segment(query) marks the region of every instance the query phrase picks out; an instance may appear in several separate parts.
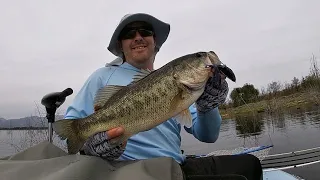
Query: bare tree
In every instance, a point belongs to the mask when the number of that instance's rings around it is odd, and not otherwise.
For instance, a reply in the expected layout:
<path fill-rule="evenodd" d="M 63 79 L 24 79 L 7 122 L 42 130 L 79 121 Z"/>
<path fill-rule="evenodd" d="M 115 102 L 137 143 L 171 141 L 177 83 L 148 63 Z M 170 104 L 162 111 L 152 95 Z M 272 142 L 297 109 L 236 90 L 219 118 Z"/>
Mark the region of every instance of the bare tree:
<path fill-rule="evenodd" d="M 267 92 L 270 93 L 274 93 L 274 94 L 280 91 L 282 86 L 281 87 L 281 83 L 279 82 L 274 81 L 270 83 L 269 83 L 267 88 Z"/>
<path fill-rule="evenodd" d="M 294 86 L 295 88 L 298 87 L 299 83 L 299 79 L 295 77 L 294 77 L 292 81 L 293 88 Z"/>
<path fill-rule="evenodd" d="M 289 83 L 285 82 L 284 85 L 284 89 L 290 89 L 292 85 Z"/>
<path fill-rule="evenodd" d="M 267 91 L 265 87 L 262 87 L 260 91 L 261 92 L 260 95 L 264 95 L 267 94 Z"/>
<path fill-rule="evenodd" d="M 310 72 L 313 77 L 319 78 L 320 76 L 319 68 L 317 62 L 317 58 L 313 55 L 315 54 L 313 54 L 310 61 L 311 61 L 311 63 Z"/>
<path fill-rule="evenodd" d="M 47 129 L 31 129 L 31 128 L 27 130 L 8 130 L 8 138 L 0 142 L 10 146 L 13 149 L 14 153 L 20 152 L 28 148 L 48 140 L 48 134 L 49 134 Z M 48 128 L 48 123 L 46 117 L 46 113 L 44 109 L 41 109 L 36 103 L 36 111 L 38 115 L 39 116 L 34 116 L 32 115 L 28 117 L 27 122 L 27 127 L 36 126 L 34 127 L 39 127 Z M 53 133 L 53 138 L 52 136 L 53 144 L 61 148 L 62 150 L 66 151 L 66 148 L 67 149 L 65 145 L 55 133 Z"/>

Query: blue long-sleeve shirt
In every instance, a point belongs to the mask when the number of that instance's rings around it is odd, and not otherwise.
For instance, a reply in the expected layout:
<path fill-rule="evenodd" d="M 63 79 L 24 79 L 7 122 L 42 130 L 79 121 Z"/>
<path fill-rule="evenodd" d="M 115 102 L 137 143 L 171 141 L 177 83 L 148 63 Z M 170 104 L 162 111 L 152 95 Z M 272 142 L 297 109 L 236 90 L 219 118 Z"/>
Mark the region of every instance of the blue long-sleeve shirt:
<path fill-rule="evenodd" d="M 148 131 L 138 133 L 130 138 L 127 143 L 126 148 L 119 160 L 127 160 L 146 159 L 156 157 L 161 157 L 165 156 L 174 158 L 178 163 L 182 163 L 185 159 L 185 157 L 181 152 L 180 145 L 181 147 L 181 137 L 180 135 L 181 127 L 180 123 L 173 118 Z M 74 119 L 86 117 L 94 112 L 93 102 L 96 92 L 101 88 L 107 85 L 126 85 L 130 83 L 134 75 L 141 70 L 139 70 L 126 62 L 120 65 L 103 67 L 95 71 L 86 81 L 83 86 L 75 97 L 74 101 L 72 103 L 67 109 L 65 116 L 66 119 Z M 186 131 L 202 142 L 214 142 L 217 140 L 219 133 L 221 121 L 221 117 L 217 108 L 214 109 L 205 113 L 198 113 L 194 105 L 189 108 L 193 119 L 193 126 L 189 128 L 184 127 Z"/>

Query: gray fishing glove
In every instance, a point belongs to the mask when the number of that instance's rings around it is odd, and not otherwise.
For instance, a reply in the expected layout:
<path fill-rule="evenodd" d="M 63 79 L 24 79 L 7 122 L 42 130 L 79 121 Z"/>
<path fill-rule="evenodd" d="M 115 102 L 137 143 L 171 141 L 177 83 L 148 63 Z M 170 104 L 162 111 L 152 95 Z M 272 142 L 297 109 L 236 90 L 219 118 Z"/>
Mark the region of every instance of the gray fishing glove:
<path fill-rule="evenodd" d="M 114 148 L 112 148 L 110 147 L 108 137 L 106 132 L 100 132 L 89 138 L 84 145 L 82 149 L 86 155 L 97 156 L 107 160 L 113 160 L 117 159 L 121 156 L 125 149 L 123 145 L 117 146 Z"/>
<path fill-rule="evenodd" d="M 225 102 L 229 90 L 227 81 L 225 79 L 220 73 L 220 72 L 217 67 L 214 67 L 214 73 L 213 77 L 209 78 L 205 88 L 204 93 L 200 96 L 196 102 L 196 106 L 198 111 L 202 112 L 206 112 L 217 107 Z"/>

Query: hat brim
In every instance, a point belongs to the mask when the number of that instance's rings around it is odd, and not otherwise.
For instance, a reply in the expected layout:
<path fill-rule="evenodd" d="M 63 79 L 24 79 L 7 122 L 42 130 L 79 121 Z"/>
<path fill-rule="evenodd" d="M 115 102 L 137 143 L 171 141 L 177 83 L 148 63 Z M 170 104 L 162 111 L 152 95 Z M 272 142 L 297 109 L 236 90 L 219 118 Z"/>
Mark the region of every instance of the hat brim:
<path fill-rule="evenodd" d="M 164 42 L 166 41 L 170 31 L 170 25 L 150 15 L 142 13 L 137 13 L 135 14 L 129 15 L 121 21 L 117 27 L 116 28 L 112 36 L 109 44 L 107 49 L 116 56 L 121 57 L 122 53 L 118 46 L 117 41 L 118 41 L 118 37 L 122 29 L 128 24 L 137 21 L 143 21 L 148 23 L 152 25 L 154 32 L 156 35 L 155 39 L 156 43 L 156 48 L 160 49 Z"/>

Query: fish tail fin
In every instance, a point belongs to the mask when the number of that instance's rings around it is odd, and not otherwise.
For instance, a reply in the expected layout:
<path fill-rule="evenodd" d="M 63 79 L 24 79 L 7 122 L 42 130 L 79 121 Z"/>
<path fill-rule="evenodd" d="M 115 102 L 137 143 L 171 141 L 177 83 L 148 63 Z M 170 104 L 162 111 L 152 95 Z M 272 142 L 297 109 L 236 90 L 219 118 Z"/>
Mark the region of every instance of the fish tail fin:
<path fill-rule="evenodd" d="M 84 143 L 84 141 L 78 134 L 77 128 L 75 128 L 75 125 L 79 119 L 75 120 L 71 119 L 61 119 L 63 120 L 59 120 L 53 123 L 53 129 L 59 137 L 63 140 L 67 139 L 67 143 L 68 153 L 71 154 L 76 154 L 80 150 Z"/>

